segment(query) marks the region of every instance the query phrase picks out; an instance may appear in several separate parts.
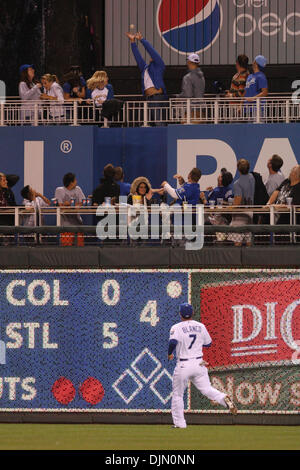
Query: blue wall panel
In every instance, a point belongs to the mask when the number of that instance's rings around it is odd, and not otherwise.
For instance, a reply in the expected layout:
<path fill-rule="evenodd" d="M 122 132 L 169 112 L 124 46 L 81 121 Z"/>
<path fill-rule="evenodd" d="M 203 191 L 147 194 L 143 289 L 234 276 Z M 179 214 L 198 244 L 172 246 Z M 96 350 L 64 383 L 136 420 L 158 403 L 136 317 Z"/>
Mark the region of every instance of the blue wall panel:
<path fill-rule="evenodd" d="M 224 166 L 236 176 L 236 168 L 237 160 L 242 157 L 250 159 L 251 169 L 261 172 L 263 176 L 267 175 L 267 160 L 275 153 L 279 153 L 285 161 L 284 172 L 287 177 L 291 168 L 300 161 L 300 124 L 288 124 L 260 125 L 251 124 L 247 125 L 219 125 L 173 126 L 158 128 L 121 128 L 105 129 L 89 126 L 76 127 L 66 126 L 40 127 L 6 127 L 0 129 L 0 171 L 18 174 L 21 178 L 20 183 L 14 188 L 18 202 L 22 202 L 19 194 L 24 181 L 24 141 L 44 141 L 44 194 L 52 198 L 56 187 L 61 185 L 64 173 L 71 171 L 77 174 L 79 184 L 87 195 L 98 185 L 105 165 L 109 163 L 124 166 L 126 181 L 132 182 L 138 176 L 147 176 L 154 187 L 158 187 L 165 178 L 174 183 L 173 175 L 179 171 L 186 179 L 190 169 L 196 165 L 202 169 L 203 175 L 201 182 L 201 189 L 216 185 L 220 169 Z M 67 141 L 66 152 L 61 145 Z"/>

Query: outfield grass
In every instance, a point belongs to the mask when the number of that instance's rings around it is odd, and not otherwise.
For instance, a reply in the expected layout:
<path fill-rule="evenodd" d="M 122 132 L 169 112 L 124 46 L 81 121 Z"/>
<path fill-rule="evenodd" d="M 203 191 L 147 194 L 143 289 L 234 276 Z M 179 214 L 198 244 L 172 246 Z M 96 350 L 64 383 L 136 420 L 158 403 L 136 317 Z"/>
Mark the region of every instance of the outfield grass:
<path fill-rule="evenodd" d="M 166 425 L 63 425 L 23 424 L 0 424 L 0 450 L 7 450 L 105 450 L 230 450 L 300 450 L 300 427 L 292 426 L 191 426 L 184 430 L 172 428 Z"/>

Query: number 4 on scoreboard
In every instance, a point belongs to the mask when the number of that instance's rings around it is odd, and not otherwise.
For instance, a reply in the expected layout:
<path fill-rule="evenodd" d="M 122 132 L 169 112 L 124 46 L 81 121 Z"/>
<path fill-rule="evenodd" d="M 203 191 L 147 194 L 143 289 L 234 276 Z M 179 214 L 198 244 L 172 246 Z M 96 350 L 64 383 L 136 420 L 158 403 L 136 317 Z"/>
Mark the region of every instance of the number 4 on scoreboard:
<path fill-rule="evenodd" d="M 140 318 L 140 322 L 145 323 L 150 323 L 151 326 L 154 327 L 159 323 L 160 319 L 157 314 L 157 301 L 153 301 L 152 300 L 148 301 L 141 313 Z"/>

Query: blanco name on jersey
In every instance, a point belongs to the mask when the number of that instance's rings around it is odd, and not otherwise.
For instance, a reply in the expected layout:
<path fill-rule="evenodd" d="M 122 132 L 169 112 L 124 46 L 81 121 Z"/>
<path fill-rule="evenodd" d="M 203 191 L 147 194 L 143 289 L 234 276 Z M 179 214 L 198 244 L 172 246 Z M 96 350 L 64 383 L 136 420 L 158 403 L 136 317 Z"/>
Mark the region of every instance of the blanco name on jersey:
<path fill-rule="evenodd" d="M 185 359 L 202 357 L 203 353 L 202 347 L 208 345 L 212 342 L 212 340 L 204 324 L 201 323 L 194 320 L 187 321 L 183 321 L 175 325 L 171 328 L 170 335 L 170 340 L 177 340 L 176 355 L 177 359 Z"/>

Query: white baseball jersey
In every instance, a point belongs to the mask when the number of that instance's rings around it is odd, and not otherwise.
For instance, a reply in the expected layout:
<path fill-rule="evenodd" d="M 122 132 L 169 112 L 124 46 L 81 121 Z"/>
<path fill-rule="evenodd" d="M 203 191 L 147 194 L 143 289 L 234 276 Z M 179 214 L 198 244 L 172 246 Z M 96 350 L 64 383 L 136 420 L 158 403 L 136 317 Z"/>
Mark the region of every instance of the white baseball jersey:
<path fill-rule="evenodd" d="M 177 340 L 176 353 L 177 360 L 181 359 L 185 359 L 202 357 L 203 353 L 202 349 L 204 345 L 209 345 L 212 341 L 212 340 L 204 324 L 201 323 L 194 320 L 187 321 L 183 321 L 173 326 L 170 331 L 170 340 Z"/>

